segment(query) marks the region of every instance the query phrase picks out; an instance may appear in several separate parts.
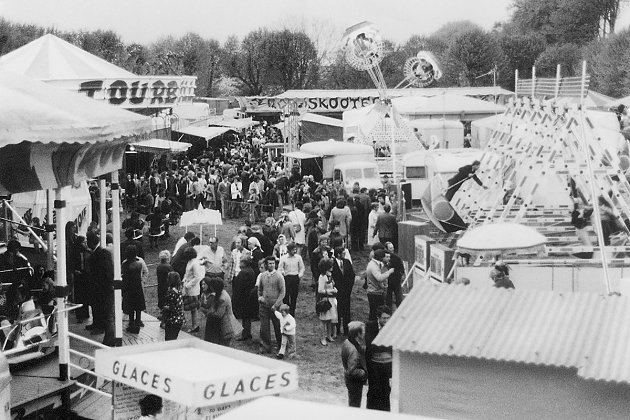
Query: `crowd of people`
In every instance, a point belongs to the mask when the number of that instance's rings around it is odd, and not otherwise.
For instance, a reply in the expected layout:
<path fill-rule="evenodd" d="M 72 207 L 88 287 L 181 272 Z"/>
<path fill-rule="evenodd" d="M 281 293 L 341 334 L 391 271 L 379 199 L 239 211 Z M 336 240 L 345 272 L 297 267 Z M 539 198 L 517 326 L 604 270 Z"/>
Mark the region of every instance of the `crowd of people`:
<path fill-rule="evenodd" d="M 119 251 L 121 258 L 123 312 L 128 316 L 127 333 L 138 334 L 144 325 L 141 315 L 150 303 L 143 294 L 150 275 L 157 277 L 157 304 L 166 340 L 175 340 L 183 328 L 191 334 L 203 333 L 203 340 L 229 347 L 235 341 L 257 341 L 260 354 L 272 353 L 279 358 L 294 358 L 299 351 L 300 319 L 316 312 L 321 326 L 318 345 L 327 346 L 345 335 L 359 357 L 344 344 L 342 357 L 350 405 L 357 405 L 356 389 L 369 381 L 368 408 L 389 408 L 389 376 L 391 372 L 391 349 L 372 349 L 370 337 L 401 302 L 400 284 L 404 276 L 402 261 L 395 254 L 398 242 L 396 194 L 388 189 L 369 190 L 357 184 L 349 191 L 339 182 L 316 181 L 312 175 L 302 174 L 298 166 L 285 167 L 281 158 L 268 158 L 261 147 L 246 137 L 237 136 L 222 147 L 207 150 L 194 159 L 183 158 L 176 169 L 156 168 L 143 175 L 129 174 L 121 185 L 127 217 L 122 221 L 123 239 L 119 249 L 113 249 L 113 240 L 108 232 L 104 247 L 101 242 L 98 216 L 94 217 L 86 236 L 79 236 L 73 221 L 66 225 L 67 275 L 71 302 L 84 304 L 74 315 L 78 324 L 93 319 L 85 328 L 94 336 L 103 334 L 103 344 L 114 345 L 114 279 L 113 254 Z M 173 250 L 163 249 L 163 240 L 171 235 L 173 226 L 182 213 L 200 206 L 220 210 L 224 217 L 243 222 L 229 242 L 221 243 L 215 235 L 202 245 L 201 238 L 190 232 L 179 239 Z M 361 281 L 369 300 L 369 320 L 358 320 L 352 307 L 354 285 L 363 269 L 367 272 Z M 309 278 L 316 300 L 306 315 L 298 310 L 300 287 Z M 355 267 L 353 253 L 365 250 L 367 245 L 370 253 L 368 267 Z M 145 246 L 160 250 L 154 272 L 149 271 L 156 261 L 145 261 Z M 254 203 L 254 212 L 245 215 L 243 203 Z M 98 184 L 92 183 L 90 190 L 94 198 L 99 197 Z M 359 365 L 364 366 L 365 376 L 353 373 Z M 260 321 L 259 333 L 252 330 L 253 321 Z"/>

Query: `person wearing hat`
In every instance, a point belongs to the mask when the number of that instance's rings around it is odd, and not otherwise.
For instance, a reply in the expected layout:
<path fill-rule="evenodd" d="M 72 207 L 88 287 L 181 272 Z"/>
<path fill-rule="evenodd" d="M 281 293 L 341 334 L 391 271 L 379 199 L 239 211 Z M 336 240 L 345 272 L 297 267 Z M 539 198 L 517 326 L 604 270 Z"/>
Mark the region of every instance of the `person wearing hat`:
<path fill-rule="evenodd" d="M 259 241 L 256 237 L 253 236 L 248 238 L 247 243 L 249 251 L 250 250 L 252 261 L 252 267 L 257 276 L 259 274 L 258 267 L 258 262 L 264 259 L 264 254 L 261 248 L 261 245 Z"/>
<path fill-rule="evenodd" d="M 289 219 L 288 211 L 283 211 L 280 216 L 278 223 L 279 233 L 284 235 L 288 243 L 289 242 L 293 242 L 296 235 L 295 229 L 293 224 Z"/>
<path fill-rule="evenodd" d="M 489 187 L 484 186 L 480 179 L 477 177 L 476 172 L 480 166 L 480 161 L 476 160 L 469 165 L 464 165 L 458 169 L 458 173 L 448 180 L 449 187 L 445 195 L 446 200 L 450 201 L 461 186 L 465 181 L 471 178 L 480 186 L 485 189 Z"/>

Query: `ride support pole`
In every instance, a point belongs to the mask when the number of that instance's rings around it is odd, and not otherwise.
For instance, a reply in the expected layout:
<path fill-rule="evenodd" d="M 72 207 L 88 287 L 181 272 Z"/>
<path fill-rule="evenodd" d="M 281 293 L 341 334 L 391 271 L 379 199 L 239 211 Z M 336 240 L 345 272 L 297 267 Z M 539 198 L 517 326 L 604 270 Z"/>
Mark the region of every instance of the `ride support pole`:
<path fill-rule="evenodd" d="M 115 347 L 122 347 L 123 329 L 122 293 L 121 255 L 119 251 L 121 242 L 120 234 L 121 230 L 120 217 L 120 196 L 118 170 L 111 172 L 112 212 L 113 250 L 114 282 L 114 310 L 115 332 Z"/>
<path fill-rule="evenodd" d="M 65 310 L 68 293 L 66 274 L 66 237 L 65 226 L 67 217 L 66 212 L 66 202 L 63 198 L 63 188 L 56 188 L 56 198 L 54 202 L 54 206 L 56 215 L 57 265 L 55 292 L 57 307 L 59 312 L 56 317 L 58 333 L 59 351 L 59 380 L 64 381 L 69 380 L 69 367 L 70 355 L 68 327 L 68 312 Z"/>
<path fill-rule="evenodd" d="M 100 243 L 102 248 L 106 248 L 107 219 L 106 202 L 106 179 L 99 179 L 100 200 L 99 213 L 100 239 Z"/>
<path fill-rule="evenodd" d="M 47 241 L 48 246 L 47 259 L 47 270 L 54 270 L 54 236 L 53 232 L 48 232 Z M 54 199 L 54 190 L 50 189 L 46 189 L 47 207 L 47 225 L 53 225 Z"/>

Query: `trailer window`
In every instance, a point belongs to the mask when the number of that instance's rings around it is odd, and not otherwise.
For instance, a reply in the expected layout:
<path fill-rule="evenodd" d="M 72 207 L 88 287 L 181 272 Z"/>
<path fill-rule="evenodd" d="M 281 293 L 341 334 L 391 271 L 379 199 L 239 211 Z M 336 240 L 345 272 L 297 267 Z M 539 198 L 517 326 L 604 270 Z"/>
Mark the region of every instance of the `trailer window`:
<path fill-rule="evenodd" d="M 351 179 L 361 179 L 362 177 L 362 172 L 360 168 L 355 168 L 357 169 L 350 169 L 346 170 L 346 178 Z"/>
<path fill-rule="evenodd" d="M 337 169 L 335 169 L 333 179 L 336 180 L 342 181 L 342 177 L 341 170 Z"/>
<path fill-rule="evenodd" d="M 367 167 L 369 168 L 364 168 L 364 178 L 366 179 L 370 179 L 379 178 L 376 168 L 375 168 Z"/>
<path fill-rule="evenodd" d="M 406 167 L 405 175 L 407 179 L 426 179 L 426 167 L 422 166 L 418 166 L 416 167 Z"/>

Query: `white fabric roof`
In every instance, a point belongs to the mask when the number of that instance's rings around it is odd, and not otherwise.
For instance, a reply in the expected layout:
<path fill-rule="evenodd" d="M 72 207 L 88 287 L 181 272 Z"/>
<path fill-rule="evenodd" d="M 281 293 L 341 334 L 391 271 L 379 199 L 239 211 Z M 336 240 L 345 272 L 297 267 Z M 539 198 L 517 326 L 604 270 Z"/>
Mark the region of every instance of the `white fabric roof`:
<path fill-rule="evenodd" d="M 411 97 L 393 98 L 392 103 L 396 111 L 402 114 L 411 115 L 446 114 L 458 114 L 462 113 L 469 114 L 481 114 L 502 113 L 505 107 L 490 102 L 466 96 L 447 93 L 446 94 L 430 97 Z"/>
<path fill-rule="evenodd" d="M 194 136 L 204 138 L 206 141 L 219 136 L 229 131 L 234 131 L 230 128 L 226 127 L 204 127 L 188 126 L 188 127 L 177 129 L 179 130 L 173 130 L 180 133 Z"/>
<path fill-rule="evenodd" d="M 1 57 L 0 64 L 4 69 L 36 79 L 46 81 L 55 80 L 117 78 L 124 78 L 137 77 L 132 73 L 127 71 L 51 34 L 47 34 Z"/>
<path fill-rule="evenodd" d="M 210 116 L 210 111 L 208 103 L 194 102 L 196 103 L 189 103 L 178 105 L 172 107 L 172 113 L 179 117 L 181 119 L 185 119 L 194 121 L 198 121 L 208 119 Z"/>
<path fill-rule="evenodd" d="M 333 126 L 343 128 L 344 123 L 342 120 L 334 118 L 324 116 L 312 113 L 306 113 L 301 116 L 300 120 L 319 124 Z"/>
<path fill-rule="evenodd" d="M 371 154 L 375 153 L 373 149 L 370 145 L 357 144 L 332 140 L 315 142 L 306 143 L 300 147 L 300 152 L 321 156 L 340 155 Z"/>
<path fill-rule="evenodd" d="M 186 151 L 193 145 L 186 142 L 178 142 L 160 139 L 150 139 L 130 144 L 138 151 L 159 153 L 168 152 L 172 152 L 177 153 Z"/>
<path fill-rule="evenodd" d="M 143 134 L 151 131 L 151 118 L 109 105 L 100 103 L 88 97 L 67 91 L 8 71 L 0 70 L 0 95 L 3 104 L 0 119 L 0 147 L 25 141 L 47 143 L 92 143 Z"/>
<path fill-rule="evenodd" d="M 296 159 L 307 159 L 319 157 L 323 156 L 319 154 L 308 153 L 299 151 L 294 151 L 296 152 L 286 152 L 282 154 L 283 156 Z"/>
<path fill-rule="evenodd" d="M 241 130 L 260 124 L 251 118 L 241 118 L 237 119 L 220 117 L 216 117 L 209 120 L 209 125 L 223 127 L 229 127 L 237 130 Z"/>

